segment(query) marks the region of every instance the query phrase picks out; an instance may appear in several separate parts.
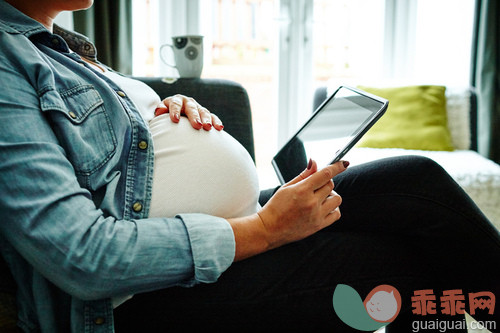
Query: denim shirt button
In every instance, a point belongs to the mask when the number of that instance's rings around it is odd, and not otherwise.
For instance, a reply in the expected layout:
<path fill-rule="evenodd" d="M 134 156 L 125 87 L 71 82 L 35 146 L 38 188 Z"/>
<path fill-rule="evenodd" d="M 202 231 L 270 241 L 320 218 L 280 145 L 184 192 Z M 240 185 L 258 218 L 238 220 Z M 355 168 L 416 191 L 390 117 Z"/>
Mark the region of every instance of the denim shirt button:
<path fill-rule="evenodd" d="M 122 91 L 117 91 L 117 94 L 121 97 L 126 97 L 126 94 Z"/>
<path fill-rule="evenodd" d="M 135 202 L 132 207 L 132 208 L 135 212 L 139 212 L 141 211 L 143 207 L 141 203 L 139 202 Z"/>
<path fill-rule="evenodd" d="M 105 319 L 102 317 L 98 317 L 94 319 L 94 323 L 97 325 L 101 325 L 105 323 Z"/>
<path fill-rule="evenodd" d="M 68 113 L 71 118 L 74 119 L 76 118 L 76 114 L 73 112 L 71 111 Z"/>
<path fill-rule="evenodd" d="M 138 147 L 142 150 L 143 150 L 147 149 L 148 145 L 148 143 L 147 142 L 143 140 L 144 141 L 140 141 L 138 145 Z"/>

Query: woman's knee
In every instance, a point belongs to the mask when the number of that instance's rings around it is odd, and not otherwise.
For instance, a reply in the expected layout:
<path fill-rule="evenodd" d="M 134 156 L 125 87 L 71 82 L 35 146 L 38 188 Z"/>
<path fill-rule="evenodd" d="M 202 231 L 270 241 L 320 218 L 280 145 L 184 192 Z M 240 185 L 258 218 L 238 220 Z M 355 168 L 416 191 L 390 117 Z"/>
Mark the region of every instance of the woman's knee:
<path fill-rule="evenodd" d="M 424 156 L 416 155 L 409 155 L 405 156 L 398 157 L 401 161 L 401 163 L 405 163 L 408 167 L 413 167 L 417 168 L 421 170 L 429 170 L 433 172 L 436 171 L 441 172 L 445 170 L 437 163 L 437 162 L 430 158 Z"/>
<path fill-rule="evenodd" d="M 456 186 L 455 182 L 445 169 L 438 163 L 432 159 L 427 157 L 415 155 L 411 155 L 400 158 L 398 169 L 405 170 L 408 175 L 415 177 L 415 181 L 419 181 L 420 185 L 424 185 L 424 182 L 429 185 L 434 187 L 449 184 Z"/>
<path fill-rule="evenodd" d="M 349 193 L 358 194 L 362 192 L 372 193 L 386 192 L 384 191 L 410 192 L 414 189 L 429 186 L 434 187 L 448 183 L 453 182 L 451 178 L 443 168 L 433 160 L 426 157 L 413 155 L 382 159 L 349 168 L 347 171 L 341 174 L 334 179 L 336 188 L 341 195 Z"/>

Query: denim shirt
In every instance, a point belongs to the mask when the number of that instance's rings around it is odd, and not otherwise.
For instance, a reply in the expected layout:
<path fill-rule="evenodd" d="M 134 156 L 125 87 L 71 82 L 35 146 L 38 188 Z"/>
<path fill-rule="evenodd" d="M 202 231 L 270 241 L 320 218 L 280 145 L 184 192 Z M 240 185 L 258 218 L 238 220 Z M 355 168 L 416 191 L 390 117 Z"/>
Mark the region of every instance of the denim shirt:
<path fill-rule="evenodd" d="M 60 35 L 52 34 L 42 25 L 0 0 L 0 250 L 17 283 L 19 327 L 28 332 L 113 332 L 113 317 L 112 298 L 164 288 L 215 282 L 234 260 L 234 237 L 231 227 L 225 219 L 199 214 L 181 214 L 173 218 L 147 218 L 151 194 L 154 156 L 151 136 L 137 109 L 120 88 L 88 66 L 79 55 L 92 57 L 95 48 L 82 36 L 60 31 Z M 76 52 L 71 54 L 68 45 Z"/>

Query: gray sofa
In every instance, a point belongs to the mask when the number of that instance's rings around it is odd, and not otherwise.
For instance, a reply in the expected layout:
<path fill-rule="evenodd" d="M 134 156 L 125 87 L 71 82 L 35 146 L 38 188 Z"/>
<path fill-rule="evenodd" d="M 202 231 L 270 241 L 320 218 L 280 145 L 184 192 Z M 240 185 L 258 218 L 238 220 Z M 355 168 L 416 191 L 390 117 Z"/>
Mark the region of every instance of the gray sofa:
<path fill-rule="evenodd" d="M 158 78 L 137 78 L 149 85 L 158 93 L 160 97 L 167 97 L 178 93 L 195 98 L 199 103 L 207 108 L 212 112 L 218 115 L 224 125 L 224 130 L 230 134 L 241 143 L 255 160 L 251 112 L 249 100 L 246 90 L 239 84 L 231 81 L 215 79 L 183 79 L 173 80 Z M 17 332 L 16 323 L 15 294 L 16 288 L 7 266 L 2 257 L 0 255 L 0 332 L 4 333 Z"/>

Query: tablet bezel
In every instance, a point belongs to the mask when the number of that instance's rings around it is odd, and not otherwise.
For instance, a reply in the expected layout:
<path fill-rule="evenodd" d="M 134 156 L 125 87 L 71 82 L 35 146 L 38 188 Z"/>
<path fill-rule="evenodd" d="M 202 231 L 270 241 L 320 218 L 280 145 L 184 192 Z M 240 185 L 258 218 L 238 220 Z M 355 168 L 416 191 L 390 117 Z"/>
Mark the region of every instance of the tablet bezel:
<path fill-rule="evenodd" d="M 342 148 L 338 150 L 329 164 L 332 164 L 342 159 L 345 155 L 380 118 L 384 114 L 388 107 L 389 101 L 385 99 L 356 88 L 342 85 L 332 94 L 317 108 L 309 119 L 305 123 L 285 144 L 272 159 L 272 164 L 274 169 L 281 184 L 286 182 L 282 175 L 276 160 L 279 155 L 284 152 L 285 148 L 300 134 L 305 130 L 315 117 L 316 117 L 322 112 L 332 99 L 334 99 L 338 92 L 342 89 L 348 89 L 355 93 L 381 103 L 381 106 L 379 110 L 375 112 L 370 116 L 368 121 L 362 129 L 354 135 L 352 139 Z"/>

